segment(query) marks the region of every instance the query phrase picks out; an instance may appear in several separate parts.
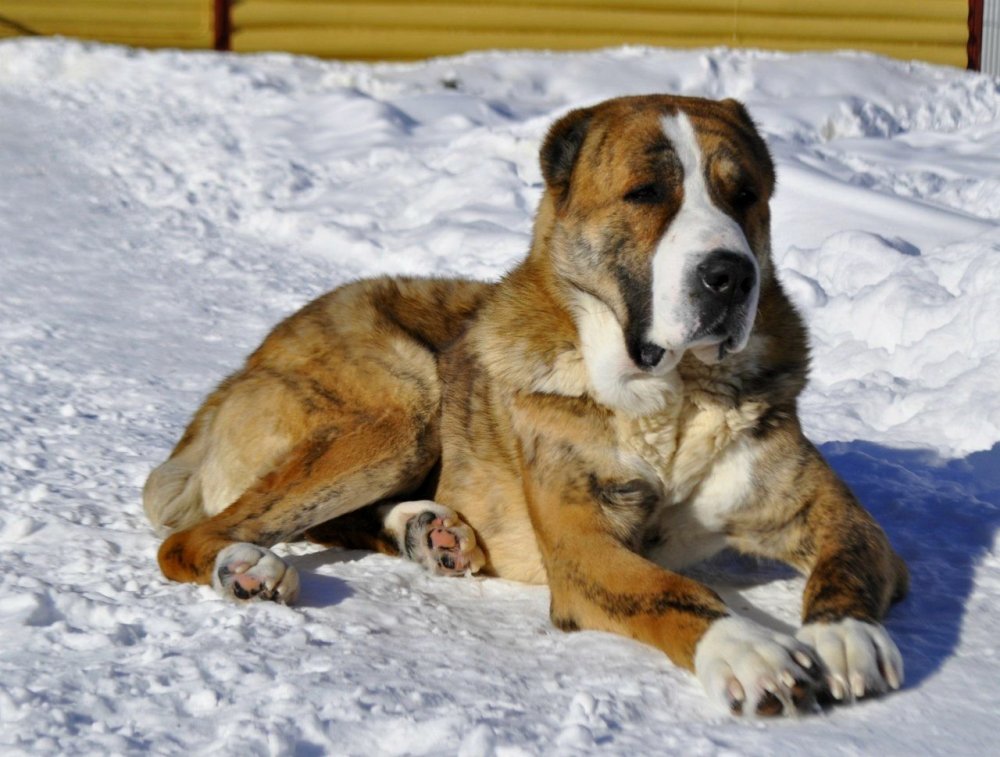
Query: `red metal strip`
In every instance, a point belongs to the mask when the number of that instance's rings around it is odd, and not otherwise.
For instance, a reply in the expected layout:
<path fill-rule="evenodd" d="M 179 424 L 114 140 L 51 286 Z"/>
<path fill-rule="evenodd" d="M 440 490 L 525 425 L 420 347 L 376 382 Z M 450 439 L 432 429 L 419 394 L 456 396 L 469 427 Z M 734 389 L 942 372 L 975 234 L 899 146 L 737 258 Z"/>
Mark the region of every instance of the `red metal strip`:
<path fill-rule="evenodd" d="M 967 46 L 968 61 L 967 66 L 968 70 L 981 71 L 981 50 L 983 27 L 983 0 L 969 0 L 968 25 L 969 32 Z"/>
<path fill-rule="evenodd" d="M 231 14 L 232 0 L 214 0 L 214 13 L 215 35 L 214 45 L 216 50 L 223 51 L 231 50 L 231 41 L 232 25 Z"/>

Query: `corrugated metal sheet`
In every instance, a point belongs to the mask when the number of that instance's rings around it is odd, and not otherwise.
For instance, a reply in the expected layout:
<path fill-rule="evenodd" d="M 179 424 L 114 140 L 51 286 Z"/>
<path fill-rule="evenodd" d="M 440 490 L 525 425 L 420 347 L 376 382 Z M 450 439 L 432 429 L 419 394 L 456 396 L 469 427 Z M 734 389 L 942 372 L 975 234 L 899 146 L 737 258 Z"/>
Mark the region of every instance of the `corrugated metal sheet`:
<path fill-rule="evenodd" d="M 906 59 L 919 59 L 965 67 L 968 0 L 674 0 L 348 0 L 242 0 L 233 7 L 233 49 L 245 51 L 284 50 L 330 57 L 365 59 L 410 59 L 486 48 L 584 49 L 625 43 L 687 47 L 722 45 L 792 50 L 853 48 L 872 51 Z"/>
<path fill-rule="evenodd" d="M 213 0 L 0 0 L 0 18 L 12 21 L 15 25 L 0 23 L 0 36 L 21 33 L 17 27 L 40 35 L 60 35 L 147 47 L 212 48 L 214 40 Z"/>
<path fill-rule="evenodd" d="M 981 61 L 980 70 L 994 75 L 1000 75 L 1000 0 L 985 0 L 983 8 L 983 23 L 981 49 Z"/>
<path fill-rule="evenodd" d="M 686 47 L 723 45 L 791 50 L 863 49 L 896 57 L 966 66 L 967 0 L 233 0 L 231 45 L 238 51 L 284 51 L 351 59 L 411 59 L 483 49 L 537 48 L 559 50 L 585 49 L 623 44 L 641 44 Z M 0 37 L 18 32 L 1 19 L 41 34 L 56 34 L 150 47 L 212 48 L 215 39 L 214 0 L 0 0 Z M 998 0 L 988 0 L 984 37 L 995 41 L 989 53 L 984 47 L 983 60 L 997 60 Z"/>

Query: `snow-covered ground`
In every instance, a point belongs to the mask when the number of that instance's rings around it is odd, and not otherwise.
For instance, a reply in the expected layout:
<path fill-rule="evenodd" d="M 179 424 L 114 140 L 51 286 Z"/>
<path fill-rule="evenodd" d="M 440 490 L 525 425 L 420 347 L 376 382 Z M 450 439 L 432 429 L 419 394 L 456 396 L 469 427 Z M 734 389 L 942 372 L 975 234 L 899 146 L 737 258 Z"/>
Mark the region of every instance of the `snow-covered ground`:
<path fill-rule="evenodd" d="M 1000 81 L 964 72 L 872 57 L 630 49 L 571 55 L 483 54 L 405 66 L 344 65 L 299 58 L 137 52 L 49 39 L 0 43 L 0 749 L 3 753 L 382 754 L 996 754 L 1000 692 L 1000 555 Z M 548 124 L 567 109 L 621 94 L 653 91 L 744 99 L 776 155 L 780 186 L 773 211 L 776 260 L 812 331 L 815 370 L 801 410 L 810 434 L 879 519 L 913 570 L 913 593 L 887 621 L 908 665 L 905 690 L 881 700 L 785 722 L 740 721 L 711 709 L 695 681 L 649 647 L 598 633 L 561 634 L 547 623 L 547 590 L 492 580 L 436 580 L 412 564 L 370 554 L 294 550 L 305 577 L 302 605 L 235 607 L 200 587 L 167 583 L 154 564 L 157 541 L 140 512 L 140 487 L 150 467 L 163 459 L 203 395 L 253 348 L 271 324 L 324 290 L 356 277 L 383 272 L 497 277 L 524 253 L 541 182 L 535 152 Z M 779 627 L 796 622 L 802 581 L 782 569 L 727 561 L 703 571 L 736 606 Z"/>

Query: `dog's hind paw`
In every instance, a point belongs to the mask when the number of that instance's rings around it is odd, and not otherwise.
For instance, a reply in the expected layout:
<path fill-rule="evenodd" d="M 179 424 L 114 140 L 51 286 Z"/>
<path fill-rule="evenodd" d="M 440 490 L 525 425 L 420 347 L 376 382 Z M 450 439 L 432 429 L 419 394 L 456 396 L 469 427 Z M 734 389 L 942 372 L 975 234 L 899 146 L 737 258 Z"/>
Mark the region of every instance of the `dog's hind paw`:
<path fill-rule="evenodd" d="M 797 635 L 799 640 L 812 646 L 824 662 L 831 696 L 838 701 L 849 701 L 883 694 L 901 687 L 904 675 L 902 657 L 883 626 L 849 618 L 830 623 L 815 622 L 804 625 Z"/>
<path fill-rule="evenodd" d="M 212 576 L 212 587 L 225 598 L 241 602 L 269 600 L 287 604 L 294 602 L 298 595 L 300 584 L 297 570 L 268 549 L 248 543 L 235 543 L 223 549 L 217 556 Z"/>
<path fill-rule="evenodd" d="M 761 716 L 793 715 L 800 711 L 808 711 L 817 708 L 817 697 L 823 693 L 822 668 L 813 649 L 789 636 L 771 631 L 741 618 L 727 617 L 714 621 L 698 644 L 695 656 L 695 672 L 710 697 L 736 715 L 745 714 Z"/>
<path fill-rule="evenodd" d="M 448 576 L 475 573 L 485 565 L 484 554 L 477 544 L 473 530 L 450 508 L 431 501 L 415 501 L 393 505 L 384 520 L 384 527 L 396 540 L 402 554 L 435 574 Z"/>

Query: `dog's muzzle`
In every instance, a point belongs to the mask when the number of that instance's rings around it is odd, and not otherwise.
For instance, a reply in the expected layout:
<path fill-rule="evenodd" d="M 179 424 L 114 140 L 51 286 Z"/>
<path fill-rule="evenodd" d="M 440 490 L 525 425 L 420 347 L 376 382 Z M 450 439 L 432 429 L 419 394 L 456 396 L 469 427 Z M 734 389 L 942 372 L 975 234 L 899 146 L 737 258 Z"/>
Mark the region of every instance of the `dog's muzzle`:
<path fill-rule="evenodd" d="M 759 278 L 755 261 L 747 254 L 725 249 L 717 249 L 703 256 L 685 274 L 683 320 L 687 325 L 685 337 L 680 344 L 666 344 L 637 330 L 629 334 L 627 341 L 629 355 L 637 367 L 646 372 L 654 372 L 663 368 L 664 356 L 669 352 L 678 358 L 685 349 L 697 349 L 696 354 L 703 360 L 707 359 L 704 348 L 717 348 L 717 354 L 711 361 L 720 360 L 728 353 L 738 351 L 744 347 L 755 316 Z"/>

